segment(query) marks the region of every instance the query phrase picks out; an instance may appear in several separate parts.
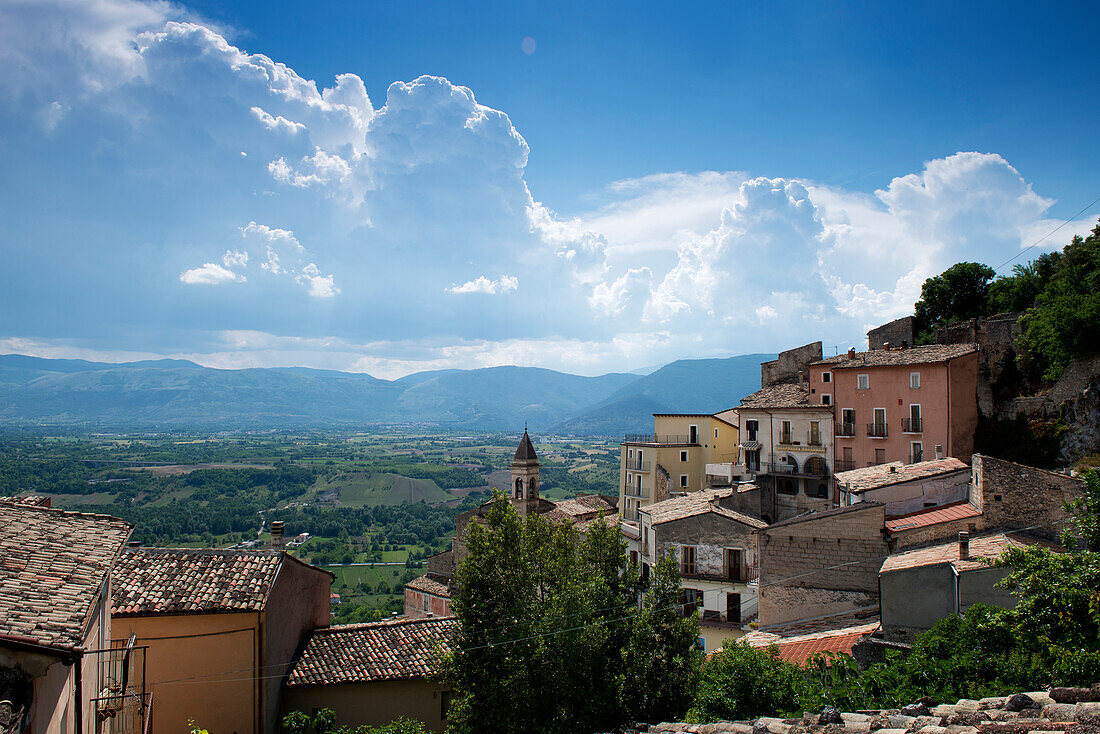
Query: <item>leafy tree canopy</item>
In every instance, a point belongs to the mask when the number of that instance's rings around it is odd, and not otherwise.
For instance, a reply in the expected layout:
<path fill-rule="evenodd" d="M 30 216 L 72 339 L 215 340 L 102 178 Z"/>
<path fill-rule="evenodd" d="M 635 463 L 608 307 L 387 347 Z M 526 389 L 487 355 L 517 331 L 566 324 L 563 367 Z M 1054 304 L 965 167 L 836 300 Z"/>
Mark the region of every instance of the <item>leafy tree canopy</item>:
<path fill-rule="evenodd" d="M 452 607 L 460 623 L 458 637 L 442 661 L 443 677 L 454 688 L 454 703 L 449 714 L 454 732 L 565 732 L 614 730 L 630 720 L 665 720 L 681 715 L 689 701 L 701 655 L 696 647 L 698 632 L 696 620 L 678 618 L 679 580 L 674 561 L 666 558 L 656 566 L 651 585 L 639 604 L 637 571 L 625 558 L 625 546 L 616 526 L 597 521 L 583 536 L 571 524 L 551 522 L 535 515 L 520 518 L 504 496 L 497 495 L 484 521 L 471 522 L 466 538 L 467 556 L 458 567 Z"/>
<path fill-rule="evenodd" d="M 987 296 L 996 271 L 986 265 L 970 262 L 956 263 L 939 275 L 926 280 L 922 287 L 920 300 L 916 302 L 914 315 L 917 323 L 916 327 L 923 340 L 930 340 L 930 331 L 953 321 L 984 316 L 987 311 Z"/>

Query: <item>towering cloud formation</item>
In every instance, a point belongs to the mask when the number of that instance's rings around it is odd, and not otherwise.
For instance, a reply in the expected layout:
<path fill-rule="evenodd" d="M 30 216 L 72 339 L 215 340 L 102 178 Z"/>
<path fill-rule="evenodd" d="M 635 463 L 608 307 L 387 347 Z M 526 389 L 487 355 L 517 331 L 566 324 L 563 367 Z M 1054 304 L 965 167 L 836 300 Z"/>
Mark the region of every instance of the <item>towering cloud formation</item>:
<path fill-rule="evenodd" d="M 150 337 L 133 351 L 216 355 L 219 365 L 287 361 L 387 371 L 516 362 L 598 372 L 688 356 L 777 349 L 814 338 L 847 347 L 870 324 L 908 311 L 924 278 L 961 259 L 1001 262 L 1051 225 L 1042 218 L 1050 204 L 997 154 L 963 153 L 928 162 L 920 172 L 903 174 L 872 195 L 802 180 L 760 177 L 739 172 L 665 173 L 609 184 L 595 209 L 561 216 L 530 193 L 525 176 L 529 146 L 504 112 L 483 106 L 471 90 L 434 75 L 391 83 L 377 108 L 360 76 L 345 73 L 320 86 L 275 59 L 240 48 L 220 29 L 171 4 L 128 0 L 12 0 L 0 6 L 0 104 L 29 161 L 70 155 L 74 162 L 56 174 L 61 205 L 87 219 L 77 226 L 45 217 L 34 226 L 12 223 L 8 234 L 24 293 L 2 309 L 31 333 L 86 333 L 100 348 L 120 324 Z M 34 305 L 50 298 L 60 288 L 74 305 L 62 316 Z M 18 161 L 3 172 L 5 189 L 20 196 Z M 226 342 L 224 333 L 254 335 Z"/>

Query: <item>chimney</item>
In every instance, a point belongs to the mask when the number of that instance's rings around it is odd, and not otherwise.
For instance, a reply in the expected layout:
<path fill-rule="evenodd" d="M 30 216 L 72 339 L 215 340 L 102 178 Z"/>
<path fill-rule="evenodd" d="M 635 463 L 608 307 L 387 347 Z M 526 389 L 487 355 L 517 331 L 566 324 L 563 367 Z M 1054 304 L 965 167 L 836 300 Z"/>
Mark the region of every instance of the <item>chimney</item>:
<path fill-rule="evenodd" d="M 943 449 L 942 445 L 935 445 L 934 450 L 934 455 L 936 460 L 943 460 Z"/>
<path fill-rule="evenodd" d="M 892 344 L 888 341 L 884 341 L 883 344 L 883 348 L 885 351 L 889 351 Z"/>
<path fill-rule="evenodd" d="M 272 537 L 271 542 L 272 549 L 283 549 L 284 531 L 284 522 L 277 520 L 271 522 L 270 531 Z"/>
<path fill-rule="evenodd" d="M 959 560 L 968 560 L 970 557 L 969 541 L 970 537 L 969 532 L 965 531 L 961 531 L 958 533 L 959 555 Z"/>
<path fill-rule="evenodd" d="M 855 347 L 853 347 L 848 350 L 848 359 L 850 360 L 854 360 L 855 358 L 856 352 L 854 348 Z"/>
<path fill-rule="evenodd" d="M 897 466 L 891 464 L 888 469 L 889 473 L 896 473 L 897 469 Z"/>

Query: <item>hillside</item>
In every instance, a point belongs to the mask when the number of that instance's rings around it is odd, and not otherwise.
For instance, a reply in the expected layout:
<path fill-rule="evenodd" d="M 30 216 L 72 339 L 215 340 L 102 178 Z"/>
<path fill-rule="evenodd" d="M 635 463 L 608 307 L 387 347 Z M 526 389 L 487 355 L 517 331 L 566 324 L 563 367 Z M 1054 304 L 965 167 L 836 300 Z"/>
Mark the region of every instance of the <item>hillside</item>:
<path fill-rule="evenodd" d="M 546 369 L 513 366 L 417 373 L 398 380 L 381 380 L 366 374 L 298 368 L 228 370 L 207 368 L 188 361 L 166 360 L 114 364 L 71 360 L 54 360 L 15 355 L 0 355 L 0 425 L 78 427 L 84 429 L 135 429 L 146 430 L 365 427 L 399 423 L 477 431 L 519 430 L 525 423 L 539 432 L 554 429 L 581 435 L 611 435 L 627 430 L 649 430 L 651 413 L 666 410 L 701 412 L 728 408 L 757 386 L 761 355 L 675 362 L 644 376 L 614 373 L 590 378 Z"/>
<path fill-rule="evenodd" d="M 760 362 L 773 359 L 775 355 L 751 354 L 721 359 L 678 360 L 624 386 L 601 402 L 554 426 L 554 432 L 579 435 L 618 435 L 631 432 L 650 432 L 653 426 L 652 413 L 663 412 L 710 413 L 736 406 L 742 397 L 760 388 Z"/>

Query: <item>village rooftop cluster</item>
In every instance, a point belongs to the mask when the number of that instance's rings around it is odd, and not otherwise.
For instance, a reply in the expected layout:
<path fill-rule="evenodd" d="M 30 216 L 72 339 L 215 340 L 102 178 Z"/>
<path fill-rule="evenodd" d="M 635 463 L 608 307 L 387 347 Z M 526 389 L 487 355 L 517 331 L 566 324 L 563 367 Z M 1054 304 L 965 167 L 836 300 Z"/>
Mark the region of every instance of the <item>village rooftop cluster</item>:
<path fill-rule="evenodd" d="M 700 645 L 708 655 L 736 638 L 757 646 L 777 645 L 783 659 L 800 663 L 819 652 L 842 652 L 874 660 L 945 618 L 979 602 L 1010 607 L 1015 600 L 996 585 L 1005 571 L 988 563 L 1010 547 L 1054 544 L 1066 521 L 1065 505 L 1084 491 L 1078 478 L 973 453 L 980 406 L 990 399 L 985 367 L 999 357 L 995 330 L 971 329 L 961 341 L 914 347 L 911 318 L 870 331 L 868 349 L 824 358 L 820 342 L 792 349 L 761 365 L 761 389 L 716 414 L 655 414 L 653 433 L 623 438 L 618 496 L 588 495 L 555 502 L 540 496 L 536 447 L 525 430 L 514 456 L 506 496 L 518 513 L 573 523 L 581 532 L 598 520 L 616 523 L 643 580 L 660 557 L 671 554 L 678 562 L 682 589 L 679 612 L 699 618 Z M 113 517 L 53 510 L 46 499 L 0 501 L 0 732 L 151 732 L 188 732 L 190 718 L 216 722 L 217 732 L 275 732 L 282 714 L 331 708 L 342 724 L 384 723 L 406 715 L 439 732 L 446 728 L 449 690 L 432 675 L 435 657 L 457 624 L 449 609 L 467 528 L 485 518 L 489 503 L 459 516 L 450 549 L 428 559 L 427 573 L 405 585 L 405 615 L 379 623 L 330 625 L 331 573 L 293 558 L 284 546 L 282 523 L 272 523 L 270 548 L 224 550 L 131 547 L 131 526 Z M 771 733 L 794 731 L 788 723 L 764 722 Z"/>

